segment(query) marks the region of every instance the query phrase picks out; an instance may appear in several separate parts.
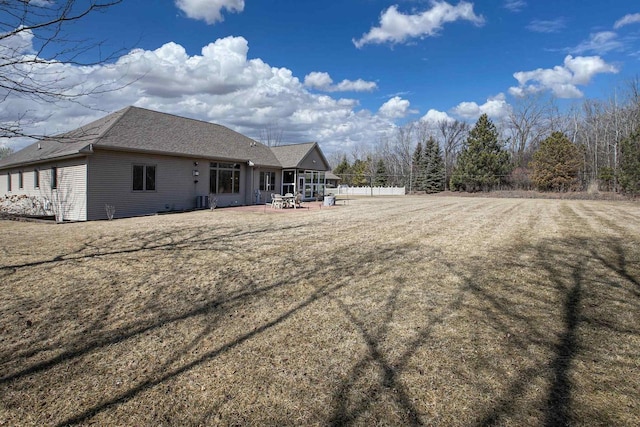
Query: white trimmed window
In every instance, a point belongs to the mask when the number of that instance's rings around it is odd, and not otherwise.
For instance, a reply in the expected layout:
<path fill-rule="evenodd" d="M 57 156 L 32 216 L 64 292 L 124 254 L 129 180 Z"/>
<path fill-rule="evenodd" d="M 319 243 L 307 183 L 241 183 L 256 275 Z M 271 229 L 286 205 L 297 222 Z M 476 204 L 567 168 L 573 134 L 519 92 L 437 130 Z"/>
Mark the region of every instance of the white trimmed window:
<path fill-rule="evenodd" d="M 10 192 L 12 191 L 12 183 L 11 174 L 9 171 L 7 174 L 7 191 Z"/>
<path fill-rule="evenodd" d="M 270 192 L 275 190 L 275 172 L 266 172 L 260 171 L 260 190 L 266 192 Z"/>
<path fill-rule="evenodd" d="M 34 188 L 36 188 L 36 189 L 40 187 L 40 172 L 38 169 L 34 169 Z"/>

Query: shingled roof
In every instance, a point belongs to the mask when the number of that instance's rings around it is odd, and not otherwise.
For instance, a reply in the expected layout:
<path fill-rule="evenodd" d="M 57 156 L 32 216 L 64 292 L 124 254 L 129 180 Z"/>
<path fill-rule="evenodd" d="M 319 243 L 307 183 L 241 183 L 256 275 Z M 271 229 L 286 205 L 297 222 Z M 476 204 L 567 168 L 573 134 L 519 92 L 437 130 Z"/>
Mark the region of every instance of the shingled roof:
<path fill-rule="evenodd" d="M 37 142 L 1 160 L 0 168 L 87 154 L 94 148 L 205 158 L 234 161 L 251 161 L 258 166 L 282 167 L 274 153 L 269 147 L 230 129 L 220 125 L 130 106 L 73 131 Z"/>
<path fill-rule="evenodd" d="M 310 143 L 305 143 L 277 146 L 271 148 L 283 168 L 297 168 L 304 160 L 318 145 L 316 142 L 308 142 Z M 320 150 L 319 151 L 324 161 L 328 166 L 328 163 L 322 154 Z"/>

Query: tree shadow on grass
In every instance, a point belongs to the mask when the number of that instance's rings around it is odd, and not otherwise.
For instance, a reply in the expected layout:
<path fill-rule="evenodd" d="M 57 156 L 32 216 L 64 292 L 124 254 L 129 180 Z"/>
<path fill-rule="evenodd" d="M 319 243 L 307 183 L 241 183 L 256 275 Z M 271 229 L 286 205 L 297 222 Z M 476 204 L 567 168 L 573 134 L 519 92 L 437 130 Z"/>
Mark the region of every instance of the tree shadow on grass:
<path fill-rule="evenodd" d="M 415 384 L 408 384 L 405 374 L 410 368 L 408 362 L 419 350 L 440 339 L 433 331 L 455 315 L 463 315 L 468 322 L 471 337 L 477 336 L 478 358 L 475 371 L 467 366 L 454 367 L 450 373 L 472 390 L 465 405 L 472 408 L 476 415 L 448 413 L 448 424 L 472 425 L 537 424 L 551 426 L 593 423 L 602 425 L 625 424 L 626 419 L 640 419 L 639 412 L 628 415 L 615 396 L 640 399 L 639 392 L 627 383 L 630 375 L 632 383 L 637 367 L 636 355 L 627 351 L 617 351 L 628 338 L 640 340 L 640 328 L 632 315 L 640 309 L 637 290 L 640 267 L 634 260 L 640 255 L 637 245 L 621 245 L 618 239 L 591 237 L 544 239 L 531 244 L 515 244 L 490 253 L 491 259 L 483 255 L 468 259 L 440 260 L 450 273 L 460 279 L 457 296 L 446 305 L 439 305 L 437 312 L 425 313 L 421 331 L 391 351 L 385 345 L 391 333 L 391 324 L 401 316 L 405 307 L 398 303 L 399 296 L 408 289 L 424 286 L 435 290 L 428 278 L 398 278 L 387 294 L 385 305 L 378 310 L 373 322 L 337 296 L 335 302 L 366 345 L 367 351 L 353 364 L 349 375 L 333 392 L 333 410 L 329 423 L 333 425 L 361 424 L 365 420 L 371 421 L 371 412 L 385 400 L 394 402 L 394 418 L 384 418 L 405 425 L 422 425 L 442 422 L 424 410 L 425 404 L 414 399 Z M 614 396 L 601 405 L 585 404 L 602 391 Z M 598 383 L 603 375 L 607 376 L 608 389 Z M 435 249 L 430 255 L 441 257 Z M 409 260 L 420 263 L 419 256 Z"/>
<path fill-rule="evenodd" d="M 531 406 L 530 411 L 543 411 L 541 423 L 547 426 L 562 426 L 592 422 L 596 424 L 614 424 L 621 414 L 617 409 L 611 412 L 605 407 L 585 407 L 583 396 L 579 407 L 576 398 L 594 391 L 579 388 L 575 382 L 578 378 L 582 384 L 596 381 L 596 377 L 603 372 L 612 372 L 614 382 L 624 384 L 627 378 L 617 376 L 616 369 L 630 370 L 631 365 L 622 361 L 604 363 L 605 354 L 618 345 L 617 341 L 625 336 L 640 337 L 640 328 L 625 320 L 625 310 L 638 311 L 637 277 L 625 267 L 629 257 L 637 257 L 638 253 L 629 253 L 622 248 L 616 239 L 574 238 L 545 240 L 531 247 L 525 246 L 510 248 L 506 266 L 515 270 L 530 270 L 536 266 L 540 268 L 534 281 L 522 284 L 527 287 L 546 287 L 548 291 L 532 299 L 526 309 L 536 309 L 544 312 L 544 316 L 553 321 L 548 323 L 531 317 L 531 311 L 521 312 L 522 304 L 509 304 L 509 297 L 505 301 L 500 285 L 476 285 L 477 278 L 468 274 L 465 280 L 470 291 L 477 299 L 488 303 L 489 309 L 476 313 L 504 335 L 518 338 L 511 340 L 523 353 L 533 345 L 545 350 L 549 357 L 541 358 L 531 357 L 530 363 L 507 386 L 495 405 L 484 411 L 476 426 L 502 425 L 522 410 L 522 406 L 533 385 L 543 378 L 547 385 L 546 396 Z M 522 254 L 538 261 L 533 264 L 523 263 L 517 259 Z M 598 362 L 596 369 L 586 370 L 585 361 Z M 552 300 L 541 295 L 554 294 Z M 616 390 L 606 390 L 615 394 Z M 616 406 L 618 402 L 608 402 Z"/>
<path fill-rule="evenodd" d="M 337 389 L 334 396 L 335 406 L 330 425 L 346 425 L 357 420 L 359 416 L 378 400 L 380 394 L 389 394 L 406 415 L 405 422 L 409 425 L 422 425 L 419 415 L 402 383 L 398 380 L 397 373 L 404 367 L 394 365 L 380 347 L 388 332 L 388 325 L 397 309 L 397 298 L 406 282 L 401 278 L 396 278 L 396 283 L 387 300 L 383 312 L 383 319 L 377 331 L 369 331 L 365 325 L 347 305 L 336 297 L 337 304 L 350 322 L 357 330 L 368 347 L 366 356 L 353 366 L 348 380 Z M 365 398 L 357 402 L 350 402 L 349 396 L 350 390 L 356 387 L 356 381 L 365 374 L 365 368 L 372 364 L 382 371 L 380 384 L 376 384 L 372 389 L 364 393 Z"/>
<path fill-rule="evenodd" d="M 281 314 L 276 318 L 233 340 L 212 351 L 207 352 L 198 358 L 180 366 L 172 369 L 167 367 L 172 363 L 166 363 L 160 370 L 162 374 L 153 379 L 145 381 L 117 396 L 111 398 L 104 402 L 59 423 L 56 425 L 63 426 L 73 424 L 78 424 L 86 421 L 96 414 L 114 405 L 123 403 L 135 397 L 141 393 L 151 388 L 163 383 L 200 365 L 212 360 L 259 335 L 265 333 L 275 326 L 283 322 L 299 311 L 329 294 L 344 285 L 338 285 L 333 287 L 329 286 L 319 290 L 287 312 Z M 195 345 L 196 341 L 193 341 L 190 346 Z M 213 331 L 206 331 L 209 333 Z"/>
<path fill-rule="evenodd" d="M 231 232 L 226 233 L 222 230 L 218 230 L 218 234 L 212 236 L 207 228 L 193 228 L 177 233 L 172 231 L 160 232 L 154 231 L 134 233 L 129 240 L 135 242 L 122 249 L 122 242 L 111 239 L 98 239 L 94 241 L 89 240 L 84 242 L 74 251 L 70 253 L 62 253 L 51 258 L 23 263 L 4 265 L 0 265 L 0 270 L 6 274 L 15 273 L 17 269 L 47 265 L 52 265 L 68 261 L 74 261 L 128 254 L 134 254 L 141 251 L 162 250 L 173 250 L 181 248 L 187 248 L 194 250 L 230 249 L 226 244 L 234 239 L 241 238 L 249 238 L 253 236 L 259 236 L 267 232 L 271 233 L 275 231 L 284 233 L 291 232 L 308 227 L 308 224 L 298 224 L 282 225 L 276 229 L 266 228 L 241 230 L 235 229 Z M 107 249 L 111 244 L 116 244 L 117 249 Z"/>
<path fill-rule="evenodd" d="M 50 341 L 34 340 L 14 353 L 3 352 L 0 358 L 0 397 L 11 388 L 23 387 L 28 393 L 32 381 L 45 380 L 55 370 L 65 367 L 70 382 L 82 377 L 77 368 L 86 356 L 135 341 L 143 335 L 177 328 L 177 324 L 192 323 L 193 335 L 171 339 L 172 350 L 136 381 L 105 396 L 96 396 L 48 421 L 56 425 L 81 424 L 137 398 L 197 368 L 214 363 L 238 348 L 268 335 L 315 304 L 330 306 L 344 319 L 364 347 L 349 363 L 346 378 L 341 378 L 328 393 L 331 406 L 322 421 L 331 425 L 351 425 L 373 420 L 381 403 L 393 411 L 377 421 L 407 425 L 437 424 L 442 421 L 425 411 L 425 402 L 416 401 L 416 388 L 428 386 L 406 378 L 419 352 L 441 339 L 442 329 L 455 316 L 466 316 L 472 339 L 477 335 L 478 341 L 466 342 L 467 337 L 458 338 L 450 348 L 453 352 L 461 346 L 477 346 L 479 360 L 462 362 L 476 365 L 453 367 L 449 373 L 472 389 L 468 404 L 475 412 L 474 418 L 450 411 L 448 420 L 459 414 L 466 425 L 497 425 L 530 421 L 525 412 L 532 412 L 541 425 L 566 425 L 585 423 L 585 414 L 576 415 L 576 374 L 596 382 L 594 372 L 576 372 L 576 362 L 594 358 L 599 369 L 610 370 L 615 367 L 605 364 L 603 354 L 621 338 L 640 336 L 639 326 L 624 317 L 624 311 L 638 312 L 638 270 L 631 260 L 638 258 L 638 252 L 615 241 L 587 237 L 544 240 L 531 245 L 514 245 L 489 254 L 451 262 L 437 249 L 390 243 L 352 248 L 345 241 L 342 247 L 330 246 L 301 257 L 287 273 L 261 279 L 230 266 L 231 278 L 216 277 L 191 296 L 173 290 L 174 304 L 164 304 L 169 283 L 160 282 L 149 295 L 140 296 L 140 313 L 132 313 L 128 321 L 112 326 L 110 316 L 127 290 L 115 290 L 82 331 Z M 89 260 L 96 262 L 87 268 L 109 279 L 108 266 L 100 263 L 108 258 L 133 254 L 153 258 L 158 251 L 169 255 L 178 279 L 192 267 L 191 260 L 198 251 L 211 251 L 229 259 L 252 258 L 262 254 L 244 254 L 237 246 L 236 239 L 271 239 L 299 228 L 294 226 L 280 230 L 268 229 L 230 232 L 212 236 L 200 228 L 177 233 L 157 232 L 140 233 L 134 241 L 138 243 L 119 252 L 97 240 L 86 244 L 76 254 L 38 264 L 10 267 L 20 269 L 46 268 Z M 439 261 L 449 274 L 460 279 L 448 298 L 419 314 L 413 330 L 406 318 L 407 303 L 416 289 L 438 290 L 438 277 L 410 277 L 395 269 L 384 284 L 375 280 L 385 265 L 421 263 L 427 256 Z M 262 301 L 274 304 L 269 316 L 247 324 L 236 333 L 226 336 L 227 317 L 250 313 L 249 306 Z M 209 410 L 203 407 L 198 419 L 217 422 L 215 414 L 225 403 L 224 399 L 213 401 Z M 615 416 L 595 407 L 590 413 L 598 423 L 615 422 Z M 308 289 L 278 306 L 279 298 L 303 284 L 309 283 Z M 633 368 L 632 353 L 614 361 L 628 373 Z M 81 305 L 91 298 L 89 291 L 70 296 L 72 304 Z M 495 356 L 486 352 L 485 339 L 494 339 L 500 354 Z M 510 355 L 518 355 L 514 375 L 505 375 Z M 166 266 L 158 265 L 137 283 L 148 282 Z M 534 400 L 526 396 L 540 383 L 547 387 Z M 507 272 L 523 273 L 524 281 L 509 282 Z M 364 298 L 382 298 L 370 308 L 358 301 Z M 340 279 L 328 283 L 323 278 L 334 272 L 340 272 Z M 488 377 L 499 378 L 498 386 L 484 383 Z M 204 341 L 220 337 L 213 346 L 203 346 Z M 397 338 L 398 325 L 408 334 Z M 490 404 L 480 404 L 477 397 L 486 397 Z M 275 242 L 274 250 L 284 250 L 286 246 Z M 59 309 L 51 305 L 51 315 L 59 315 Z M 427 359 L 420 362 L 425 366 L 432 362 Z"/>
<path fill-rule="evenodd" d="M 46 343 L 39 339 L 30 342 L 15 354 L 5 353 L 0 360 L 0 396 L 22 383 L 26 384 L 38 378 L 44 380 L 54 370 L 67 365 L 67 380 L 74 380 L 74 366 L 80 366 L 88 356 L 134 341 L 146 334 L 169 329 L 180 323 L 195 321 L 205 316 L 208 320 L 195 335 L 184 341 L 176 341 L 171 353 L 167 353 L 161 362 L 126 389 L 104 398 L 92 398 L 74 410 L 73 414 L 59 413 L 56 425 L 77 424 L 87 422 L 94 416 L 136 398 L 142 394 L 202 365 L 209 363 L 232 350 L 265 334 L 318 301 L 329 298 L 337 291 L 350 285 L 348 278 L 325 284 L 307 292 L 305 297 L 287 302 L 284 309 L 274 308 L 268 319 L 256 324 L 247 324 L 244 332 L 223 340 L 220 344 L 204 352 L 193 353 L 207 339 L 218 335 L 225 336 L 224 323 L 215 321 L 244 311 L 246 306 L 289 288 L 293 289 L 302 281 L 319 282 L 319 277 L 328 270 L 339 271 L 348 276 L 369 274 L 361 268 L 368 260 L 400 257 L 404 250 L 400 246 L 386 245 L 365 250 L 361 248 L 355 256 L 336 260 L 330 251 L 323 254 L 313 253 L 313 259 L 302 259 L 299 267 L 294 268 L 295 274 L 283 275 L 257 282 L 245 275 L 235 279 L 241 281 L 233 287 L 217 282 L 208 285 L 220 285 L 221 290 L 202 294 L 194 306 L 179 303 L 174 306 L 159 304 L 165 286 L 161 282 L 154 291 L 143 299 L 140 312 L 151 314 L 146 318 L 132 312 L 129 320 L 114 327 L 109 321 L 111 308 L 118 305 L 119 292 L 113 293 L 111 301 L 101 301 L 105 306 L 99 307 L 91 322 L 78 334 L 62 335 Z M 11 267 L 21 269 L 46 268 L 50 265 L 75 263 L 79 259 L 91 259 L 99 263 L 90 267 L 94 273 L 101 268 L 100 260 L 134 253 L 138 256 L 145 256 L 154 251 L 217 251 L 231 258 L 241 256 L 237 248 L 229 247 L 238 234 L 208 238 L 204 230 L 193 230 L 180 236 L 165 233 L 153 232 L 137 235 L 137 247 L 117 251 L 89 241 L 77 254 L 66 256 L 60 261 L 53 260 Z M 283 232 L 272 228 L 264 232 L 242 233 L 243 237 L 256 237 L 268 239 Z M 180 271 L 188 267 L 189 253 L 178 259 L 174 259 L 173 269 Z M 70 295 L 72 305 L 85 305 L 88 297 L 84 292 Z M 104 253 L 87 252 L 86 247 L 99 247 Z M 51 315 L 60 316 L 55 306 L 51 306 Z M 161 266 L 156 266 L 149 274 L 156 274 Z M 107 276 L 108 271 L 100 271 L 101 277 Z M 294 226 L 284 231 L 296 231 Z M 144 276 L 139 282 L 150 279 Z"/>
<path fill-rule="evenodd" d="M 366 344 L 367 351 L 352 368 L 348 377 L 333 393 L 334 408 L 329 424 L 335 426 L 349 425 L 360 422 L 359 418 L 385 399 L 393 403 L 395 415 L 392 419 L 401 424 L 415 426 L 431 423 L 416 405 L 410 390 L 401 378 L 402 373 L 407 370 L 409 361 L 421 347 L 428 342 L 435 328 L 445 322 L 447 318 L 461 306 L 462 294 L 437 313 L 424 316 L 428 318 L 413 338 L 404 343 L 404 349 L 397 354 L 389 354 L 385 346 L 390 338 L 390 324 L 402 314 L 403 307 L 398 304 L 398 299 L 403 290 L 413 284 L 401 277 L 396 277 L 396 283 L 390 293 L 378 321 L 378 327 L 373 330 L 365 324 L 349 306 L 336 297 L 336 303 Z M 368 386 L 368 390 L 357 390 L 363 382 L 367 382 L 365 377 L 372 366 L 379 370 L 378 381 Z"/>
<path fill-rule="evenodd" d="M 93 260 L 98 261 L 90 268 L 91 272 L 116 281 L 117 271 L 109 271 L 110 265 L 101 266 L 101 262 L 117 259 L 120 267 L 125 262 L 140 263 L 146 257 L 155 258 L 156 253 L 162 257 L 172 253 L 206 251 L 236 257 L 241 255 L 244 249 L 234 244 L 237 239 L 251 239 L 265 234 L 292 233 L 307 225 L 301 224 L 282 224 L 277 228 L 254 228 L 245 230 L 234 228 L 219 228 L 214 235 L 206 228 L 194 227 L 177 231 L 143 231 L 130 234 L 128 243 L 109 236 L 98 236 L 79 243 L 75 252 L 57 255 L 52 258 L 19 264 L 0 266 L 0 272 L 5 272 L 5 276 L 33 268 L 56 269 L 54 274 L 60 276 L 57 282 L 82 283 L 87 291 L 75 289 L 73 293 L 67 296 L 66 306 L 76 310 L 84 306 L 93 285 L 72 272 L 84 263 Z M 114 333 L 109 324 L 103 324 L 103 320 L 120 296 L 115 286 L 111 288 L 114 293 L 109 303 L 96 307 L 104 316 L 95 315 L 93 322 L 86 325 L 78 332 L 77 340 L 68 336 L 60 337 L 61 341 L 52 340 L 50 336 L 34 335 L 34 342 L 17 349 L 0 350 L 0 366 L 18 358 L 28 358 L 47 351 L 59 351 L 58 355 L 12 373 L 4 373 L 0 369 L 0 384 L 20 377 L 38 372 L 60 362 L 86 353 L 94 349 L 117 343 L 129 338 L 161 327 L 163 323 L 152 317 L 124 327 Z M 216 298 L 198 302 L 188 309 L 177 314 L 170 312 L 166 314 L 165 321 L 174 322 L 205 313 L 222 304 L 227 304 L 256 295 L 264 294 L 283 284 L 274 283 L 254 289 L 242 288 L 233 293 L 217 295 Z M 137 280 L 139 284 L 148 281 L 151 275 L 159 273 L 162 266 L 158 265 Z M 158 311 L 165 309 L 160 305 L 153 307 L 153 297 L 144 302 L 147 309 L 153 309 L 154 317 L 160 317 Z M 156 296 L 164 292 L 161 286 L 154 290 Z M 26 310 L 17 305 L 13 310 L 18 313 Z"/>

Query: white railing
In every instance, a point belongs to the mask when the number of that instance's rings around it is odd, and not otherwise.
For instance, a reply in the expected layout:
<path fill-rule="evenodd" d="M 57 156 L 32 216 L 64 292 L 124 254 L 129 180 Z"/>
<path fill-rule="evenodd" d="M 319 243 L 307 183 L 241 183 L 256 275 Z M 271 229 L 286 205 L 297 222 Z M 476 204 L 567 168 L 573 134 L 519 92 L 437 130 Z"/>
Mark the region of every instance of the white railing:
<path fill-rule="evenodd" d="M 325 194 L 343 195 L 364 196 L 391 196 L 404 195 L 406 194 L 405 187 L 358 187 L 340 186 L 336 188 L 325 188 Z"/>

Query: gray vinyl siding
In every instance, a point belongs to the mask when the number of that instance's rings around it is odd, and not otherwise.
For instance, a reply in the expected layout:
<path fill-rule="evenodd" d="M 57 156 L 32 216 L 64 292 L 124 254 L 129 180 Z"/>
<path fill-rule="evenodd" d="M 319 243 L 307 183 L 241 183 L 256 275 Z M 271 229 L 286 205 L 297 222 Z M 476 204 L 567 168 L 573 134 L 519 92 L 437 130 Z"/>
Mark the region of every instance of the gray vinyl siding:
<path fill-rule="evenodd" d="M 12 171 L 3 171 L 2 174 L 3 189 L 2 190 L 4 195 L 14 194 L 13 193 L 15 189 L 15 185 L 14 184 L 15 178 L 12 173 Z M 9 186 L 9 182 L 11 183 Z"/>
<path fill-rule="evenodd" d="M 87 220 L 87 169 L 86 158 L 80 159 L 54 163 L 49 166 L 57 166 L 57 189 L 51 190 L 51 168 L 47 169 L 40 168 L 40 190 L 41 194 L 50 194 L 52 204 L 56 202 L 62 211 L 64 220 L 81 221 Z M 33 173 L 31 177 L 33 180 Z"/>
<path fill-rule="evenodd" d="M 317 148 L 315 148 L 303 159 L 297 167 L 298 169 L 313 170 L 323 171 L 330 170 L 330 167 L 324 161 L 322 156 Z"/>
<path fill-rule="evenodd" d="M 196 208 L 196 197 L 209 195 L 209 160 L 204 159 L 133 153 L 96 149 L 89 159 L 88 190 L 88 220 L 107 219 L 105 205 L 115 206 L 115 218 L 145 215 L 172 210 L 187 210 Z M 133 191 L 133 165 L 150 165 L 156 167 L 156 183 L 154 191 Z M 240 194 L 217 195 L 217 206 L 241 205 L 246 203 L 246 192 L 245 185 L 246 165 L 242 165 L 240 176 Z M 200 175 L 193 176 L 196 169 Z"/>
<path fill-rule="evenodd" d="M 254 204 L 271 203 L 271 193 L 280 193 L 281 189 L 282 179 L 282 170 L 273 168 L 260 168 L 256 167 L 254 171 L 253 180 L 252 194 L 252 198 L 249 204 Z M 271 172 L 275 173 L 274 189 L 271 191 L 260 191 L 258 196 L 256 193 L 260 188 L 260 172 Z"/>
<path fill-rule="evenodd" d="M 87 219 L 86 201 L 87 187 L 87 175 L 86 158 L 74 159 L 21 167 L 10 170 L 12 181 L 11 192 L 7 192 L 7 171 L 2 172 L 4 184 L 1 188 L 5 195 L 25 196 L 33 199 L 35 205 L 45 207 L 48 209 L 25 213 L 32 214 L 41 214 L 48 215 L 61 214 L 60 219 L 74 221 L 83 221 Z M 52 167 L 57 167 L 57 189 L 51 189 L 51 173 Z M 35 169 L 39 170 L 39 187 L 35 187 L 34 173 Z M 19 174 L 21 170 L 23 175 L 23 186 L 19 189 Z"/>

